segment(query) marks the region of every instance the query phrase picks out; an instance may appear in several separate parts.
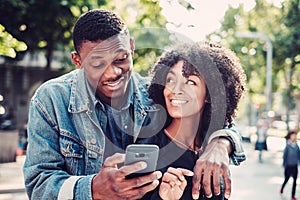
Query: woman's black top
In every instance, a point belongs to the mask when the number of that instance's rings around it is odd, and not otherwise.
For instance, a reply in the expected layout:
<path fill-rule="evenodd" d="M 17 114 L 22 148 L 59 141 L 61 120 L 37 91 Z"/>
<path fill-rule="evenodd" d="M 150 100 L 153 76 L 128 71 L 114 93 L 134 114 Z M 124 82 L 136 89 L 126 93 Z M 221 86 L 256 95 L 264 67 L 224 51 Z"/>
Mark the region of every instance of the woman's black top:
<path fill-rule="evenodd" d="M 138 143 L 154 144 L 158 145 L 160 149 L 159 154 L 157 165 L 157 169 L 161 171 L 163 175 L 167 171 L 168 167 L 179 168 L 184 168 L 192 171 L 199 156 L 193 151 L 189 150 L 185 150 L 179 147 L 165 134 L 163 130 L 157 134 L 149 138 L 138 139 Z M 186 176 L 187 185 L 183 194 L 181 198 L 183 200 L 192 200 L 192 177 Z M 204 192 L 202 186 L 200 190 L 200 195 L 199 199 L 204 200 L 224 200 L 224 182 L 221 178 L 221 191 L 220 195 L 211 197 L 212 198 L 206 198 Z M 142 199 L 145 200 L 157 200 L 161 199 L 158 194 L 159 186 L 156 189 L 146 194 Z M 213 192 L 213 186 L 212 189 Z"/>

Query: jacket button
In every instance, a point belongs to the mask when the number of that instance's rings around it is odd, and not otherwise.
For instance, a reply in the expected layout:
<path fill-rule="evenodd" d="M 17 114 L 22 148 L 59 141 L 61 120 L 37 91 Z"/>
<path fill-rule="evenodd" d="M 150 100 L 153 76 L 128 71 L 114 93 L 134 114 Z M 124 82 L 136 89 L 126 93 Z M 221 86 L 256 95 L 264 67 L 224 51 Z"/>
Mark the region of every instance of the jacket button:
<path fill-rule="evenodd" d="M 93 138 L 92 140 L 91 138 L 91 143 L 93 144 L 97 144 L 95 143 L 97 142 L 95 138 Z"/>

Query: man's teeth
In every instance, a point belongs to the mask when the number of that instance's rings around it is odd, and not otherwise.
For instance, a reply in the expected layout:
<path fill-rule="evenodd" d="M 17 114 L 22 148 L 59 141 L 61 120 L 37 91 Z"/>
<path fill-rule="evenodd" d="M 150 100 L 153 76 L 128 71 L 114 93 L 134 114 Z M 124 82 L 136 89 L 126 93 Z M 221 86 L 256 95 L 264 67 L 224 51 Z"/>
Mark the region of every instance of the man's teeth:
<path fill-rule="evenodd" d="M 113 86 L 111 87 L 118 85 L 124 78 L 125 77 L 121 77 L 121 78 L 113 82 L 108 82 L 107 85 L 109 86 Z"/>
<path fill-rule="evenodd" d="M 171 100 L 171 103 L 176 104 L 184 104 L 188 102 L 185 100 Z"/>

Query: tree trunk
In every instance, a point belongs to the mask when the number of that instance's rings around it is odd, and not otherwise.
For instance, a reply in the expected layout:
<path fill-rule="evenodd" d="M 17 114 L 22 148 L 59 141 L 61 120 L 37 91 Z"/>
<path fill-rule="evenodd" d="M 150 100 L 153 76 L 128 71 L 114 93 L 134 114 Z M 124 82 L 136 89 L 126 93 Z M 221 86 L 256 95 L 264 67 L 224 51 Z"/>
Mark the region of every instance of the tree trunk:
<path fill-rule="evenodd" d="M 46 53 L 46 59 L 47 63 L 46 64 L 46 69 L 44 70 L 49 71 L 51 67 L 51 64 L 53 57 L 54 43 L 53 42 L 49 42 L 48 46 L 47 44 Z"/>

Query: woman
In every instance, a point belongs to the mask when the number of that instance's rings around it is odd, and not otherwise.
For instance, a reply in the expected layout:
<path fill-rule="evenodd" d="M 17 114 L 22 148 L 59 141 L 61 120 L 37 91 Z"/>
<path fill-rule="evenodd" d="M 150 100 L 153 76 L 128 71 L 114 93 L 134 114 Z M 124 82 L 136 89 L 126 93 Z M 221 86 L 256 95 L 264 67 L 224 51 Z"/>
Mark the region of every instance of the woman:
<path fill-rule="evenodd" d="M 291 131 L 287 134 L 286 139 L 287 139 L 283 154 L 284 177 L 284 181 L 281 187 L 280 192 L 282 194 L 285 186 L 291 177 L 293 178 L 292 193 L 292 200 L 296 200 L 296 191 L 298 172 L 298 167 L 300 159 L 300 150 L 297 141 L 297 132 L 295 131 Z"/>
<path fill-rule="evenodd" d="M 225 94 L 219 94 L 220 98 L 224 98 L 225 105 L 218 105 L 224 108 L 226 112 L 222 122 L 222 127 L 231 127 L 233 124 L 233 119 L 239 101 L 245 89 L 245 83 L 246 77 L 237 57 L 232 51 L 223 47 L 209 43 L 198 43 L 194 45 L 183 44 L 170 51 L 163 54 L 154 67 L 153 72 L 153 78 L 149 90 L 150 95 L 156 103 L 162 105 L 168 112 L 168 119 L 164 129 L 157 134 L 150 138 L 145 139 L 141 142 L 154 143 L 160 147 L 160 154 L 158 163 L 158 167 L 164 174 L 159 188 L 155 191 L 147 194 L 143 199 L 199 199 L 197 197 L 192 196 L 192 184 L 193 168 L 199 156 L 205 147 L 206 141 L 208 135 L 210 124 L 216 122 L 212 118 L 212 110 L 217 106 L 212 104 L 212 96 L 213 90 L 223 86 L 217 85 L 213 87 L 207 85 L 208 80 L 212 79 L 215 74 L 220 74 L 225 90 Z M 212 174 L 213 181 L 220 183 L 221 187 L 213 189 L 216 195 L 206 197 L 201 186 L 200 199 L 224 199 L 224 185 L 220 176 L 221 167 Z M 216 70 L 214 75 L 207 72 L 216 65 Z M 208 183 L 202 183 L 203 186 Z"/>

